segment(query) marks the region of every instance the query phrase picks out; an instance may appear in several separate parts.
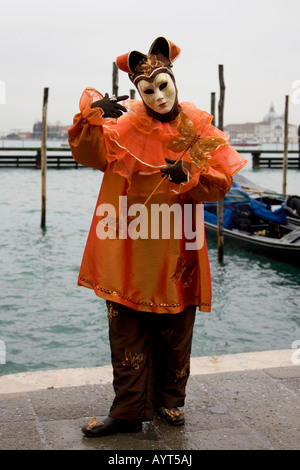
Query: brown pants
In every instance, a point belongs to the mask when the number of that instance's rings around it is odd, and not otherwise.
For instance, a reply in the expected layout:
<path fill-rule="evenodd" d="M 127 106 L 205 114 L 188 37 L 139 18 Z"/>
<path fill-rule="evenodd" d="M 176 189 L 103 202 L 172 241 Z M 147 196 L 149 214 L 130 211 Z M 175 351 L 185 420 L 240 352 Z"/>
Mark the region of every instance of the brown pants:
<path fill-rule="evenodd" d="M 153 419 L 153 409 L 159 407 L 182 407 L 184 404 L 186 384 L 190 373 L 190 355 L 196 306 L 188 306 L 182 313 L 174 314 L 158 314 L 136 311 L 122 305 L 107 301 L 109 324 L 109 335 L 114 378 L 113 382 L 115 397 L 109 413 L 110 417 L 128 420 L 133 420 L 141 418 L 145 421 Z"/>

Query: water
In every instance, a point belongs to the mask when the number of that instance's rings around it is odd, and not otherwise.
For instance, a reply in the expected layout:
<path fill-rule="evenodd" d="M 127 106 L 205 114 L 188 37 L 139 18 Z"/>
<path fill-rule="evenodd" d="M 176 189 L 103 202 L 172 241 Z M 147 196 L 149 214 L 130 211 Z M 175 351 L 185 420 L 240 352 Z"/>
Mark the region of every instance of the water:
<path fill-rule="evenodd" d="M 41 148 L 41 140 L 39 139 L 15 139 L 17 140 L 10 139 L 6 139 L 2 138 L 0 141 L 0 149 L 17 148 L 23 149 L 30 148 Z M 66 139 L 63 141 L 59 139 L 47 139 L 47 148 L 60 148 L 65 145 L 68 144 L 68 139 L 66 135 Z"/>
<path fill-rule="evenodd" d="M 0 364 L 0 375 L 29 371 L 75 367 L 90 367 L 110 364 L 110 359 L 105 302 L 88 289 L 77 287 L 77 276 L 102 176 L 100 172 L 89 169 L 47 170 L 47 230 L 43 233 L 40 228 L 41 184 L 39 171 L 26 169 L 0 169 L 1 198 L 0 203 L 1 237 L 0 242 L 1 277 L 0 292 L 0 342 L 6 346 L 6 364 Z M 300 270 L 285 264 L 226 248 L 224 264 L 218 265 L 215 245 L 208 243 L 211 264 L 213 297 L 212 314 L 198 313 L 195 327 L 192 356 L 203 356 L 290 348 L 293 342 L 300 339 L 299 299 Z M 242 173 L 257 183 L 280 192 L 282 184 L 281 171 L 264 169 L 252 170 L 250 159 L 248 167 Z M 290 170 L 288 174 L 288 193 L 299 193 L 299 170 Z"/>

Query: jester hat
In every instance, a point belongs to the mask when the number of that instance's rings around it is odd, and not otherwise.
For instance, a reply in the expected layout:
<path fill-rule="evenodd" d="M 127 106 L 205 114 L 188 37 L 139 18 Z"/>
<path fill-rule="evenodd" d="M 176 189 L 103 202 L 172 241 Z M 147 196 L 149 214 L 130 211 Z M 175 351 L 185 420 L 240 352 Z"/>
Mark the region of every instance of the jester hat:
<path fill-rule="evenodd" d="M 174 61 L 176 60 L 180 53 L 180 48 L 170 41 L 163 37 L 158 37 L 152 44 L 147 55 L 135 50 L 132 51 L 117 57 L 116 62 L 117 67 L 121 70 L 128 73 L 130 79 L 136 86 L 139 80 L 145 79 L 148 80 L 158 73 L 168 73 L 173 76 L 171 69 Z"/>

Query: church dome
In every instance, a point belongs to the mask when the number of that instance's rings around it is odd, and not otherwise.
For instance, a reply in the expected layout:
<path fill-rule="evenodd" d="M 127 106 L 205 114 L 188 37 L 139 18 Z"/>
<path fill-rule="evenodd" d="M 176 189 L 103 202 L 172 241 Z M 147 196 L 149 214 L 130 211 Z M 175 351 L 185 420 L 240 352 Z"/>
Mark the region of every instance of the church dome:
<path fill-rule="evenodd" d="M 275 111 L 274 106 L 272 103 L 270 107 L 269 113 L 267 113 L 264 117 L 263 121 L 267 123 L 269 123 L 275 119 L 279 117 L 278 116 Z"/>

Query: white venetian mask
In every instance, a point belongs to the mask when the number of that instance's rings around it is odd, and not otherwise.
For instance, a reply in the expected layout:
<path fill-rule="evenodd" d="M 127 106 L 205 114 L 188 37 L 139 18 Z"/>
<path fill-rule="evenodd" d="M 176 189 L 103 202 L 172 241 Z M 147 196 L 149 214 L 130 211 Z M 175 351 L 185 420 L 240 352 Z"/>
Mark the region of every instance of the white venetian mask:
<path fill-rule="evenodd" d="M 171 111 L 174 105 L 176 98 L 176 90 L 175 85 L 171 77 L 168 73 L 158 73 L 151 81 L 145 80 L 140 80 L 137 85 L 137 87 L 142 98 L 146 105 L 154 111 L 160 114 L 165 114 Z"/>

